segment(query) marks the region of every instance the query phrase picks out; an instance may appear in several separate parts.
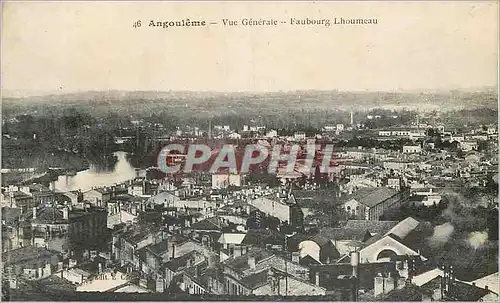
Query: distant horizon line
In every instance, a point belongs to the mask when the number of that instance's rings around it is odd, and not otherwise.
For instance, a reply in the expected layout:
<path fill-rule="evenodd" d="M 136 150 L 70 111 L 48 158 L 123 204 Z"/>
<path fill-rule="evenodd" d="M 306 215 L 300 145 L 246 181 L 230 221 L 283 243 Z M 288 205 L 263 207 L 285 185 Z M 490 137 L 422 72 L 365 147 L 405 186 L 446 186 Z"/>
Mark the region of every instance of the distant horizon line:
<path fill-rule="evenodd" d="M 486 85 L 485 86 L 452 88 L 433 88 L 405 89 L 403 88 L 390 90 L 386 89 L 375 90 L 369 89 L 306 89 L 284 90 L 265 90 L 261 91 L 239 90 L 228 91 L 212 90 L 176 90 L 172 89 L 166 90 L 144 89 L 103 89 L 73 90 L 69 91 L 49 90 L 14 89 L 2 89 L 1 92 L 2 98 L 19 98 L 40 97 L 44 97 L 60 95 L 84 93 L 121 93 L 132 93 L 136 92 L 159 93 L 201 93 L 224 94 L 262 94 L 283 93 L 306 92 L 329 92 L 374 93 L 413 93 L 446 92 L 460 91 L 463 92 L 494 91 L 498 92 L 498 86 Z"/>

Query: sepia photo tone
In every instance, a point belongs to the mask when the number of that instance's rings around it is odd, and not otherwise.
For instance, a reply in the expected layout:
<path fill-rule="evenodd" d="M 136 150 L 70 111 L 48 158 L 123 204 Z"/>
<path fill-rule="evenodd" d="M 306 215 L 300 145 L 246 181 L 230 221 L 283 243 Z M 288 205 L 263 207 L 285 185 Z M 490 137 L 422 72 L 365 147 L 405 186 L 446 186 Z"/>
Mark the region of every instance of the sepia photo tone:
<path fill-rule="evenodd" d="M 1 288 L 3 301 L 484 301 L 499 302 L 498 243 L 498 1 L 399 2 L 395 1 L 354 2 L 114 2 L 2 2 L 1 103 L 2 107 L 1 168 Z"/>

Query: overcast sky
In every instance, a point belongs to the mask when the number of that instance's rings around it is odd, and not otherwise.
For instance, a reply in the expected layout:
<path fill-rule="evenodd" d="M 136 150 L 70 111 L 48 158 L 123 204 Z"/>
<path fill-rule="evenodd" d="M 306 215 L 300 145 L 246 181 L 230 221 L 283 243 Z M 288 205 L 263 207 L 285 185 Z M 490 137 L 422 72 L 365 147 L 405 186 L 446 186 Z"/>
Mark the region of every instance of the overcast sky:
<path fill-rule="evenodd" d="M 4 3 L 2 31 L 2 87 L 9 90 L 57 91 L 64 92 L 83 90 L 200 90 L 229 91 L 269 91 L 306 89 L 339 90 L 449 89 L 497 85 L 497 66 L 498 8 L 496 2 L 429 2 L 412 3 L 376 2 L 343 3 L 339 2 L 309 4 L 303 3 L 126 3 Z M 220 24 L 222 17 L 239 20 L 243 18 L 274 18 L 289 22 L 289 18 L 378 18 L 379 25 L 365 26 L 293 27 L 288 24 L 274 28 L 225 28 Z M 220 22 L 205 28 L 175 28 L 167 29 L 146 27 L 149 21 L 179 20 L 185 18 Z M 132 28 L 135 20 L 142 20 L 142 28 Z"/>

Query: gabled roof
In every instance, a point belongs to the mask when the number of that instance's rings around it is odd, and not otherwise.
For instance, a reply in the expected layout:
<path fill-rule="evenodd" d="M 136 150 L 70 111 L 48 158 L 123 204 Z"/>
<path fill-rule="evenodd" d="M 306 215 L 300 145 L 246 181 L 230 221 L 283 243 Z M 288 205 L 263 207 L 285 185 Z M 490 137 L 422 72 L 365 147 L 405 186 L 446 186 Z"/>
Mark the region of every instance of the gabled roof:
<path fill-rule="evenodd" d="M 59 254 L 58 252 L 44 248 L 31 246 L 27 246 L 18 249 L 9 251 L 2 254 L 2 262 L 6 265 L 11 264 L 15 264 L 21 266 L 21 264 L 25 264 L 28 266 L 43 266 L 45 261 L 50 260 L 54 256 Z M 25 267 L 28 268 L 35 268 L 33 267 Z"/>
<path fill-rule="evenodd" d="M 379 204 L 393 196 L 397 194 L 397 191 L 391 188 L 385 187 L 378 188 L 363 188 L 357 191 L 349 200 L 353 199 L 364 205 L 369 207 L 373 207 Z"/>
<path fill-rule="evenodd" d="M 456 280 L 449 285 L 449 290 L 446 296 L 446 300 L 451 301 L 478 301 L 489 293 L 489 291 L 473 285 L 470 285 L 466 283 L 461 281 Z M 443 276 L 437 276 L 437 277 L 428 282 L 421 286 L 421 288 L 428 291 L 432 291 L 441 287 Z"/>
<path fill-rule="evenodd" d="M 311 273 L 313 276 L 316 272 L 320 272 L 320 285 L 325 287 L 330 290 L 334 290 L 340 288 L 342 288 L 346 286 L 345 282 L 338 276 L 351 276 L 353 272 L 353 269 L 350 263 L 342 263 L 340 264 L 327 264 L 315 266 L 311 266 Z M 374 289 L 374 278 L 379 273 L 389 273 L 396 275 L 397 272 L 395 267 L 395 263 L 391 262 L 382 262 L 378 263 L 360 263 L 358 268 L 359 274 L 359 284 L 362 289 Z"/>
<path fill-rule="evenodd" d="M 131 244 L 136 244 L 151 234 L 156 233 L 157 231 L 154 227 L 143 225 L 138 225 L 137 227 L 131 230 L 127 231 L 122 234 L 122 236 L 125 240 Z"/>
<path fill-rule="evenodd" d="M 169 245 L 169 241 L 168 240 L 164 240 L 160 242 L 159 243 L 147 246 L 146 245 L 147 250 L 158 256 L 159 256 L 165 253 L 169 250 L 168 243 Z"/>
<path fill-rule="evenodd" d="M 474 281 L 473 281 L 476 285 L 476 286 L 484 289 L 488 285 L 488 289 L 497 294 L 499 294 L 499 283 L 500 285 L 499 278 L 499 273 L 497 272 L 478 279 Z"/>
<path fill-rule="evenodd" d="M 237 257 L 233 257 L 227 260 L 224 265 L 229 267 L 237 271 L 241 271 L 242 272 L 250 268 L 248 261 L 249 257 L 255 257 L 255 264 L 259 263 L 260 261 L 274 255 L 272 253 L 262 248 L 254 247 L 245 254 Z"/>
<path fill-rule="evenodd" d="M 403 288 L 399 289 L 395 289 L 384 295 L 376 301 L 393 302 L 401 302 L 422 301 L 423 295 L 425 291 L 419 287 L 415 285 L 411 284 L 406 284 Z"/>
<path fill-rule="evenodd" d="M 223 230 L 221 229 L 228 226 L 227 224 L 222 221 L 219 217 L 211 217 L 195 223 L 191 225 L 190 229 L 197 230 L 219 231 Z"/>
<path fill-rule="evenodd" d="M 270 275 L 275 276 L 285 277 L 285 276 L 289 278 L 309 285 L 313 285 L 309 282 L 298 278 L 290 274 L 277 269 L 272 267 L 267 267 L 267 268 L 242 278 L 240 282 L 250 289 L 256 289 L 260 287 L 269 283 Z M 319 288 L 324 289 L 323 287 L 314 285 L 315 287 Z"/>
<path fill-rule="evenodd" d="M 312 265 L 320 265 L 321 263 L 317 260 L 316 260 L 312 257 L 310 255 L 306 255 L 306 256 L 300 259 L 299 264 L 304 266 L 309 267 Z"/>
<path fill-rule="evenodd" d="M 241 244 L 244 239 L 246 236 L 246 234 L 244 233 L 223 233 L 218 240 L 218 243 L 223 244 Z"/>
<path fill-rule="evenodd" d="M 250 289 L 255 289 L 269 283 L 268 278 L 268 273 L 269 269 L 267 268 L 263 270 L 245 277 L 240 280 L 241 283 Z"/>
<path fill-rule="evenodd" d="M 57 207 L 53 206 L 44 206 L 42 207 L 37 209 L 36 213 L 36 217 L 35 219 L 31 219 L 31 222 L 36 223 L 42 223 L 63 224 L 67 224 L 70 222 L 66 219 L 64 219 L 63 215 L 62 210 L 57 209 Z M 28 212 L 27 214 L 32 216 L 32 212 Z"/>
<path fill-rule="evenodd" d="M 392 228 L 398 224 L 398 221 L 385 221 L 363 220 L 349 220 L 344 227 L 345 230 L 350 230 L 354 233 L 361 235 L 365 235 L 367 231 L 368 231 L 372 237 L 375 234 L 384 234 L 388 232 Z"/>
<path fill-rule="evenodd" d="M 344 228 L 336 228 L 324 227 L 326 228 L 321 228 L 319 232 L 320 235 L 331 240 L 358 240 L 362 241 L 364 237 L 365 233 L 364 231 L 356 230 L 348 230 Z"/>
<path fill-rule="evenodd" d="M 428 271 L 415 276 L 412 279 L 412 283 L 418 286 L 421 286 L 429 282 L 439 276 L 444 276 L 444 271 L 438 268 L 434 268 L 434 269 Z"/>
<path fill-rule="evenodd" d="M 177 258 L 172 259 L 164 264 L 166 265 L 164 266 L 175 272 L 177 272 L 183 268 L 187 268 L 189 265 L 189 261 L 193 261 L 196 255 L 201 255 L 201 253 L 195 250 L 194 250 Z"/>
<path fill-rule="evenodd" d="M 386 235 L 392 234 L 400 238 L 400 239 L 404 239 L 418 226 L 420 222 L 415 219 L 411 217 L 408 217 L 396 225 L 387 232 Z"/>

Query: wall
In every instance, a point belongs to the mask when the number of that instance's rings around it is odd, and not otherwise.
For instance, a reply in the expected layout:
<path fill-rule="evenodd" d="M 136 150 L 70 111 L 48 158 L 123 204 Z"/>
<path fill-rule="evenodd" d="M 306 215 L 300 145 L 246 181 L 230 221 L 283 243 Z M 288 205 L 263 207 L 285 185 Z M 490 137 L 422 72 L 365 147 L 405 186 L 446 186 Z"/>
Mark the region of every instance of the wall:
<path fill-rule="evenodd" d="M 308 255 L 318 261 L 320 260 L 320 247 L 316 242 L 308 240 L 299 243 L 299 245 L 300 257 L 303 258 Z"/>
<path fill-rule="evenodd" d="M 369 263 L 367 262 L 373 263 L 378 262 L 377 257 L 380 252 L 384 250 L 390 250 L 394 251 L 398 255 L 418 255 L 418 253 L 412 250 L 400 243 L 390 237 L 386 236 L 378 241 L 360 250 L 360 262 L 363 263 Z"/>
<path fill-rule="evenodd" d="M 289 276 L 287 279 L 282 278 L 279 283 L 279 295 L 298 296 L 319 296 L 326 295 L 326 289 L 312 284 L 295 279 Z M 256 289 L 251 292 L 255 295 L 271 295 L 278 294 L 277 288 L 273 294 L 273 292 L 269 283 Z"/>
<path fill-rule="evenodd" d="M 262 212 L 266 214 L 277 218 L 282 221 L 286 221 L 290 222 L 290 208 L 288 205 L 263 197 L 251 200 L 249 200 L 249 204 L 257 208 Z"/>

